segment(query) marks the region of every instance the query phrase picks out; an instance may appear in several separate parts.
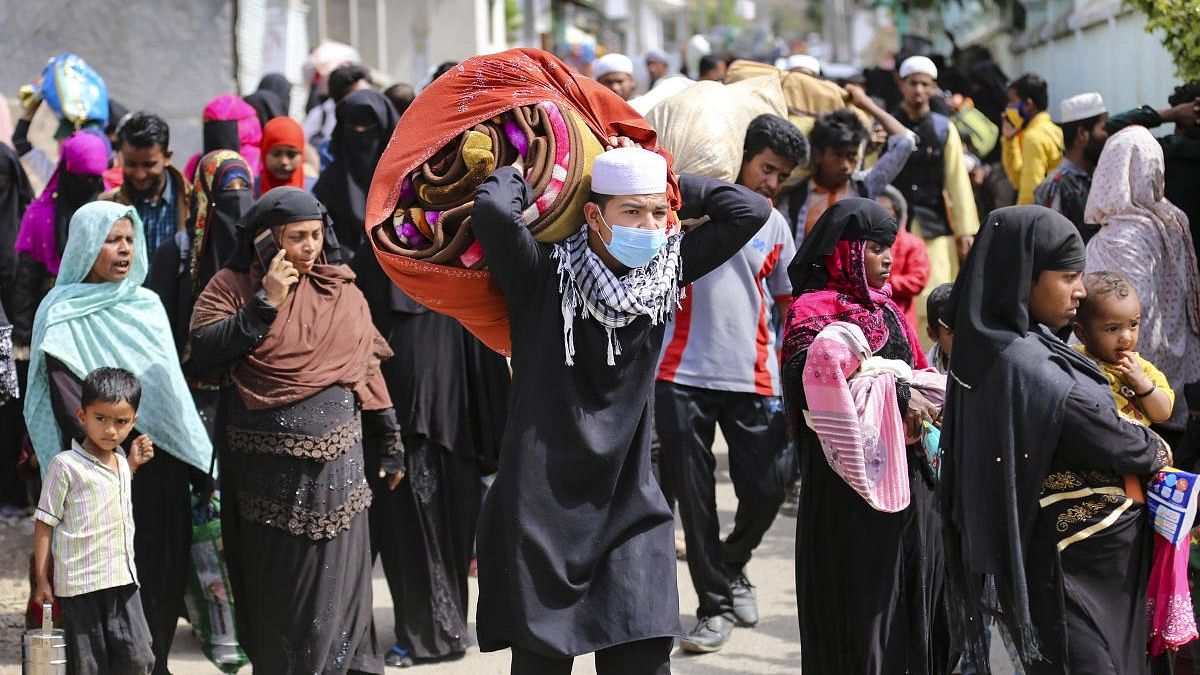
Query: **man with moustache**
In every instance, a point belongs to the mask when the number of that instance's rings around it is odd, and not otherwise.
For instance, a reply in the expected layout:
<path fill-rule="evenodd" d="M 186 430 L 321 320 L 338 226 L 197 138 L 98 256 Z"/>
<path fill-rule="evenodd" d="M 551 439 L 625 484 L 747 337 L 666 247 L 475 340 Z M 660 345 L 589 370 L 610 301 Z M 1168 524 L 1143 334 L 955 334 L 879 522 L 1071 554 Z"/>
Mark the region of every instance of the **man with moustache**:
<path fill-rule="evenodd" d="M 185 227 L 189 213 L 190 184 L 177 169 L 170 164 L 172 153 L 169 147 L 169 126 L 160 116 L 146 112 L 137 112 L 120 129 L 118 150 L 122 159 L 124 182 L 119 188 L 104 194 L 100 198 L 135 207 L 144 224 L 147 259 L 152 261 L 159 245 L 173 238 L 177 231 Z"/>
<path fill-rule="evenodd" d="M 1109 117 L 1100 93 L 1078 94 L 1061 102 L 1061 119 L 1058 124 L 1062 128 L 1067 150 L 1060 165 L 1038 185 L 1033 196 L 1035 203 L 1059 212 L 1074 223 L 1085 243 L 1099 230 L 1100 225 L 1084 222 L 1084 212 L 1091 186 L 1092 176 L 1108 136 L 1105 126 Z"/>

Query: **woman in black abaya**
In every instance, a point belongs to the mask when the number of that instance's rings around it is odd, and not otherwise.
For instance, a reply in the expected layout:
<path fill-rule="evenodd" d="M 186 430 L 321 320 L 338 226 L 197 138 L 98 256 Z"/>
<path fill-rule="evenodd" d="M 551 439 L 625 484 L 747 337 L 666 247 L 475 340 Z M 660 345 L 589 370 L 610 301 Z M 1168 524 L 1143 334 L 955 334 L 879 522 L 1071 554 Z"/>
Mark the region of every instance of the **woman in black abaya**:
<path fill-rule="evenodd" d="M 959 275 L 943 321 L 956 333 L 943 432 L 943 508 L 946 515 L 946 552 L 952 624 L 965 631 L 965 645 L 983 673 L 988 673 L 982 616 L 989 613 L 1007 626 L 1029 675 L 1138 675 L 1147 673 L 1146 589 L 1151 558 L 1151 529 L 1143 505 L 1125 493 L 1122 474 L 1147 475 L 1163 467 L 1168 460 L 1166 446 L 1151 430 L 1119 419 L 1107 381 L 1094 364 L 1060 340 L 1086 293 L 1081 283 L 1086 251 L 1072 222 L 1041 206 L 996 209 L 989 217 Z"/>
<path fill-rule="evenodd" d="M 890 269 L 890 248 L 898 229 L 896 221 L 874 201 L 856 198 L 839 202 L 824 213 L 788 268 L 797 298 L 789 311 L 784 340 L 784 391 L 788 412 L 799 438 L 800 492 L 796 547 L 797 596 L 804 672 L 858 675 L 912 674 L 935 675 L 950 673 L 953 658 L 944 602 L 940 522 L 932 479 L 923 467 L 924 458 L 908 452 L 909 506 L 894 514 L 875 510 L 830 467 L 815 432 L 803 422 L 807 405 L 802 374 L 814 337 L 832 322 L 848 322 L 861 327 L 874 356 L 899 360 L 916 367 L 925 367 L 924 356 L 901 311 L 890 301 L 890 288 L 879 268 Z M 918 392 L 898 382 L 897 403 L 910 425 L 937 417 L 937 410 Z"/>
<path fill-rule="evenodd" d="M 506 359 L 482 345 L 454 319 L 429 310 L 407 297 L 385 275 L 368 243 L 354 262 L 357 281 L 369 304 L 376 328 L 386 337 L 395 356 L 381 365 L 403 434 L 409 478 L 391 492 L 377 475 L 370 452 L 365 458 L 375 497 L 370 511 L 373 553 L 381 557 L 393 601 L 396 645 L 387 656 L 388 665 L 402 665 L 411 657 L 422 661 L 460 656 L 472 643 L 467 625 L 469 568 L 481 498 L 481 475 L 494 472 L 507 409 L 509 374 Z"/>
<path fill-rule="evenodd" d="M 335 232 L 347 258 L 351 258 L 363 240 L 365 204 L 375 167 L 386 146 L 399 117 L 392 105 L 382 93 L 373 89 L 364 89 L 352 93 L 337 104 L 336 111 L 337 123 L 329 146 L 334 158 L 330 166 L 323 171 L 313 189 L 313 194 L 326 206 L 332 219 Z"/>

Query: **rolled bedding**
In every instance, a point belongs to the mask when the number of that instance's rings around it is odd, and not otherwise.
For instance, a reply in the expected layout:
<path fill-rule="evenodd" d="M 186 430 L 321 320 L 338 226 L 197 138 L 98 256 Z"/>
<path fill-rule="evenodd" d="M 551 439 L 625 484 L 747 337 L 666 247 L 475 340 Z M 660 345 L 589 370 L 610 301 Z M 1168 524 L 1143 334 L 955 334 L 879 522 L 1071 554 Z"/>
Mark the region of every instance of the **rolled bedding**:
<path fill-rule="evenodd" d="M 439 150 L 404 178 L 397 207 L 392 216 L 392 232 L 381 231 L 375 240 L 382 250 L 435 264 L 474 269 L 487 267 L 482 251 L 471 230 L 470 215 L 476 189 L 498 166 L 511 165 L 520 159 L 535 200 L 524 214 L 524 222 L 538 241 L 549 243 L 559 242 L 581 227 L 583 205 L 589 196 L 592 161 L 603 150 L 600 142 L 572 108 L 556 102 L 546 101 L 534 105 L 520 106 L 476 125 Z"/>
<path fill-rule="evenodd" d="M 417 97 L 401 119 L 375 171 L 367 201 L 366 230 L 382 268 L 400 289 L 427 308 L 454 317 L 493 350 L 507 355 L 511 348 L 505 299 L 488 272 L 486 257 L 470 226 L 475 190 L 499 166 L 520 164 L 534 198 L 521 218 L 537 241 L 556 244 L 583 227 L 583 206 L 589 198 L 592 162 L 603 150 L 602 139 L 622 135 L 647 148 L 671 156 L 658 148 L 656 134 L 649 124 L 620 98 L 591 79 L 576 74 L 554 56 L 538 49 L 516 49 L 466 60 L 434 81 Z M 673 172 L 669 174 L 668 199 L 673 213 L 679 207 L 679 193 Z"/>

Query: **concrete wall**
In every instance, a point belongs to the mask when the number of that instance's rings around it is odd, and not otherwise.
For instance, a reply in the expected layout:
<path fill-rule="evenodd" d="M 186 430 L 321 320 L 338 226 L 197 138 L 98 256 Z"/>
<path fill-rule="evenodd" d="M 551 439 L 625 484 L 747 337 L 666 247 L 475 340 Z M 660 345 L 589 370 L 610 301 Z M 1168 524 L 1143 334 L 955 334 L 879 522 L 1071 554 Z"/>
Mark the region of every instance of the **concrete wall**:
<path fill-rule="evenodd" d="M 1140 13 L 1126 12 L 1121 15 L 1060 37 L 1022 52 L 1016 56 L 1019 72 L 1010 73 L 1014 78 L 1022 72 L 1037 72 L 1047 80 L 1051 115 L 1057 119 L 1061 100 L 1078 93 L 1096 91 L 1101 93 L 1110 111 L 1119 111 L 1147 104 L 1157 108 L 1166 107 L 1168 97 L 1178 82 L 1172 61 L 1157 36 L 1144 31 L 1145 19 Z"/>
<path fill-rule="evenodd" d="M 406 0 L 387 2 L 386 14 L 388 46 L 385 63 L 377 64 L 393 81 L 421 85 L 431 69 L 446 61 L 461 61 L 473 55 L 492 53 L 508 48 L 505 34 L 503 0 Z"/>
<path fill-rule="evenodd" d="M 233 0 L 35 0 L 0 0 L 0 91 L 12 101 L 20 87 L 39 73 L 50 56 L 70 50 L 80 55 L 103 76 L 111 95 L 131 110 L 146 109 L 162 115 L 170 123 L 177 162 L 181 166 L 189 155 L 200 149 L 200 117 L 204 104 L 213 96 L 234 90 Z"/>

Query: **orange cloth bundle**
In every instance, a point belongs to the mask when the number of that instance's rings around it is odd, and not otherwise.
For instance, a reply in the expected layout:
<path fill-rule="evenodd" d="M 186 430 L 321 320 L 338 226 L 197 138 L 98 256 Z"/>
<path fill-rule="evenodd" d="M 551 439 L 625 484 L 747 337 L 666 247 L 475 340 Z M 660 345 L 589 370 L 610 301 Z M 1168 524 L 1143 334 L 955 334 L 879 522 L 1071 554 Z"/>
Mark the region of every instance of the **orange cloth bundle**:
<path fill-rule="evenodd" d="M 601 139 L 620 135 L 664 155 L 650 126 L 618 96 L 590 79 L 574 73 L 552 55 L 537 49 L 517 49 L 467 60 L 437 79 L 418 96 L 399 122 L 375 172 L 367 201 L 366 230 L 383 270 L 410 297 L 433 310 L 454 317 L 492 349 L 507 355 L 511 348 L 505 299 L 487 271 L 483 253 L 470 228 L 470 215 L 475 189 L 495 168 L 522 160 L 535 199 L 522 218 L 539 242 L 559 242 L 583 225 L 582 209 L 589 196 L 591 162 L 602 150 Z M 673 212 L 680 204 L 675 175 L 669 174 L 668 197 Z"/>

